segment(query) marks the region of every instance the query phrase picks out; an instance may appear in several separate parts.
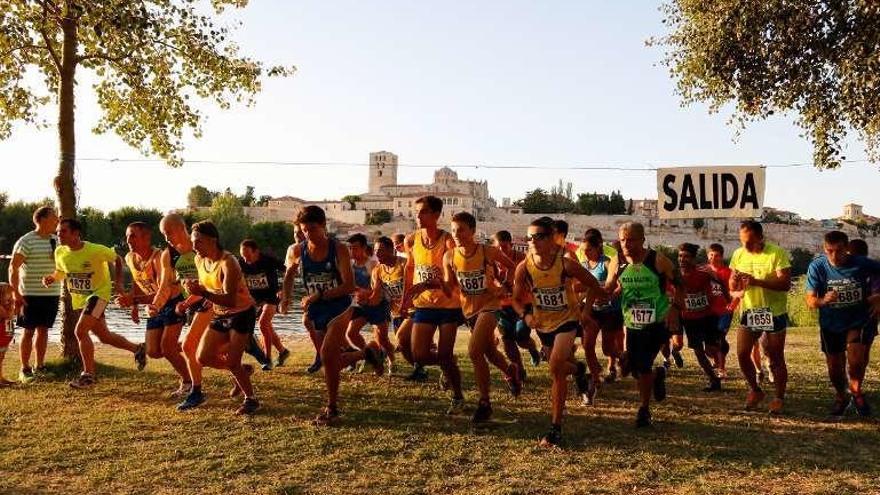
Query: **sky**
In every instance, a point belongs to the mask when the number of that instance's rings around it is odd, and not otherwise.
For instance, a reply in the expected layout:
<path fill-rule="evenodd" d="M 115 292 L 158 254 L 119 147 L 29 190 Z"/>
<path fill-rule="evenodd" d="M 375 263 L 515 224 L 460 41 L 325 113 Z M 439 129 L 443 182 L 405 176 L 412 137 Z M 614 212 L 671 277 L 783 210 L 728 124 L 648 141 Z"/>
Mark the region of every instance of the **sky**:
<path fill-rule="evenodd" d="M 549 188 L 560 180 L 573 182 L 575 192 L 620 190 L 626 198 L 656 198 L 655 173 L 635 170 L 580 171 L 558 170 L 570 166 L 607 165 L 629 169 L 664 166 L 809 164 L 813 149 L 788 116 L 750 125 L 737 139 L 724 114 L 709 114 L 703 105 L 682 108 L 667 70 L 660 65 L 661 49 L 646 46 L 646 39 L 665 33 L 656 1 L 497 1 L 463 2 L 253 0 L 245 10 L 221 17 L 223 23 L 243 22 L 235 35 L 244 52 L 270 64 L 293 64 L 299 69 L 293 77 L 267 80 L 253 107 L 234 106 L 226 111 L 206 105 L 202 139 L 188 139 L 184 159 L 199 161 L 355 163 L 351 166 L 310 166 L 189 163 L 175 170 L 159 162 L 123 162 L 107 160 L 144 158 L 114 135 L 90 133 L 100 114 L 85 71 L 77 89 L 77 176 L 81 205 L 109 210 L 128 205 L 168 210 L 185 206 L 187 191 L 196 184 L 243 193 L 246 184 L 254 186 L 257 195 L 291 195 L 313 200 L 331 199 L 367 191 L 368 153 L 385 149 L 400 156 L 399 183 L 430 183 L 434 167 L 453 166 L 462 178 L 487 180 L 493 198 L 520 198 L 528 189 Z M 768 169 L 765 205 L 795 211 L 810 219 L 840 216 L 844 203 L 862 203 L 867 213 L 880 216 L 880 195 L 865 184 L 877 184 L 878 164 L 852 163 L 831 172 L 808 167 Z M 5 172 L 0 187 L 13 199 L 36 200 L 50 195 L 58 155 L 55 128 L 39 129 L 18 125 L 10 139 L 0 142 L 0 165 Z M 860 143 L 851 141 L 848 160 L 866 156 Z M 531 169 L 492 169 L 504 165 L 530 165 Z"/>

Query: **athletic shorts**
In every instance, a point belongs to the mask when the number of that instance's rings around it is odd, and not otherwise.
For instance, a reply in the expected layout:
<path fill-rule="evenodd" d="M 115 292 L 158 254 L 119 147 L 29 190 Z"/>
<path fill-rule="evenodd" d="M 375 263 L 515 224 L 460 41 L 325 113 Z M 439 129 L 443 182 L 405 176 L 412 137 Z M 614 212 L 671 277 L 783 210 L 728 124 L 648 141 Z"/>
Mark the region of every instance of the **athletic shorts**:
<path fill-rule="evenodd" d="M 717 316 L 711 315 L 702 318 L 694 319 L 680 319 L 680 325 L 686 334 L 689 348 L 694 349 L 703 349 L 707 346 L 719 346 L 724 336 L 718 329 Z"/>
<path fill-rule="evenodd" d="M 332 320 L 343 314 L 351 305 L 351 299 L 348 297 L 334 299 L 317 301 L 309 305 L 304 316 L 308 318 L 312 323 L 316 331 L 325 332 Z"/>
<path fill-rule="evenodd" d="M 13 339 L 14 335 L 14 326 L 9 322 L 0 320 L 0 353 L 6 352 Z"/>
<path fill-rule="evenodd" d="M 22 313 L 16 318 L 16 325 L 25 329 L 46 328 L 50 328 L 54 325 L 59 309 L 60 296 L 24 296 L 25 305 Z"/>
<path fill-rule="evenodd" d="M 654 323 L 643 328 L 637 329 L 627 329 L 626 336 L 626 351 L 628 355 L 629 366 L 633 372 L 640 373 L 650 373 L 652 369 L 654 361 L 664 344 L 668 343 L 670 336 L 669 331 L 665 323 Z"/>
<path fill-rule="evenodd" d="M 519 316 L 511 306 L 504 306 L 498 313 L 498 326 L 503 340 L 521 342 L 528 340 L 531 336 L 531 329 Z"/>
<path fill-rule="evenodd" d="M 161 308 L 156 316 L 147 319 L 146 328 L 148 330 L 155 330 L 162 329 L 167 326 L 171 326 L 185 323 L 187 319 L 185 315 L 178 315 L 175 311 L 176 305 L 184 300 L 183 295 L 179 295 L 176 297 L 168 300 L 165 305 Z"/>
<path fill-rule="evenodd" d="M 592 317 L 597 323 L 601 331 L 608 332 L 622 331 L 624 323 L 622 311 L 618 309 L 609 311 L 593 312 Z"/>
<path fill-rule="evenodd" d="M 717 316 L 718 326 L 718 331 L 722 333 L 722 339 L 728 332 L 732 323 L 732 319 L 733 317 L 732 313 L 724 313 L 724 314 Z"/>
<path fill-rule="evenodd" d="M 379 304 L 374 306 L 355 306 L 353 310 L 352 320 L 359 318 L 362 318 L 366 320 L 368 324 L 377 325 L 389 322 L 391 318 L 390 311 L 390 306 L 385 300 Z"/>
<path fill-rule="evenodd" d="M 403 323 L 406 318 L 401 316 L 393 316 L 391 320 L 393 328 L 394 333 L 395 332 L 401 327 Z"/>
<path fill-rule="evenodd" d="M 541 342 L 542 346 L 552 348 L 558 335 L 567 333 L 574 332 L 576 336 L 582 333 L 582 331 L 580 323 L 576 321 L 569 321 L 561 325 L 554 330 L 547 332 L 538 330 L 536 332 Z"/>
<path fill-rule="evenodd" d="M 228 333 L 232 330 L 241 334 L 248 334 L 254 332 L 256 323 L 256 311 L 253 306 L 243 311 L 225 315 L 215 315 L 210 324 L 210 329 L 223 333 Z"/>
<path fill-rule="evenodd" d="M 778 316 L 773 316 L 773 330 L 769 331 L 749 330 L 755 333 L 778 333 L 782 332 L 786 330 L 788 325 L 788 317 L 787 312 L 783 314 Z M 744 312 L 740 320 L 740 325 L 745 328 L 746 321 L 746 317 Z"/>
<path fill-rule="evenodd" d="M 109 303 L 95 295 L 93 295 L 88 297 L 86 304 L 81 310 L 81 314 L 89 315 L 99 320 L 104 318 L 104 313 Z"/>
<path fill-rule="evenodd" d="M 828 354 L 838 354 L 846 352 L 847 344 L 862 344 L 870 347 L 877 333 L 877 328 L 875 322 L 870 322 L 861 328 L 858 333 L 850 337 L 850 331 L 838 332 L 834 332 L 826 330 L 820 328 L 820 348 L 823 353 Z"/>
<path fill-rule="evenodd" d="M 484 311 L 480 311 L 473 315 L 469 317 L 467 317 L 465 323 L 468 328 L 472 331 L 475 327 L 477 320 L 480 316 L 482 314 L 487 312 L 492 314 L 495 319 L 496 327 L 499 317 L 500 310 L 486 310 Z"/>
<path fill-rule="evenodd" d="M 460 308 L 416 308 L 412 316 L 413 323 L 417 323 L 428 324 L 438 326 L 449 324 L 461 325 L 465 320 L 464 316 Z"/>

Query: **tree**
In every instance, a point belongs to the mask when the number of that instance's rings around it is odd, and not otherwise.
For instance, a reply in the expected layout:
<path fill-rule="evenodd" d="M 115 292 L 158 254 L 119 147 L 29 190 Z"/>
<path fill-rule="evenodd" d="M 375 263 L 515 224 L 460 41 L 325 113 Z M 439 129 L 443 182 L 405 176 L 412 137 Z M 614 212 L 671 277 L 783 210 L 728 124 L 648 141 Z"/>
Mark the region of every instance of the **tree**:
<path fill-rule="evenodd" d="M 257 200 L 254 206 L 263 207 L 268 206 L 269 202 L 272 198 L 272 196 L 268 195 L 261 195 Z"/>
<path fill-rule="evenodd" d="M 810 263 L 815 257 L 814 253 L 804 248 L 793 248 L 790 253 L 791 275 L 794 276 L 798 276 L 806 274 L 808 268 Z"/>
<path fill-rule="evenodd" d="M 392 219 L 392 213 L 389 211 L 384 209 L 369 213 L 366 219 L 366 225 L 378 225 L 390 222 Z"/>
<path fill-rule="evenodd" d="M 527 191 L 524 197 L 516 202 L 515 204 L 523 209 L 523 212 L 528 214 L 539 213 L 554 213 L 550 197 L 545 190 L 538 188 L 531 191 Z"/>
<path fill-rule="evenodd" d="M 206 207 L 211 206 L 213 200 L 217 193 L 209 190 L 205 187 L 200 185 L 196 185 L 191 188 L 187 197 L 187 204 L 189 208 Z"/>
<path fill-rule="evenodd" d="M 247 207 L 254 206 L 256 200 L 254 194 L 254 186 L 246 185 L 246 191 L 244 195 L 239 198 L 241 205 Z"/>
<path fill-rule="evenodd" d="M 218 25 L 214 17 L 228 7 L 244 7 L 246 0 L 212 0 L 213 11 L 195 0 L 144 0 L 137 2 L 124 0 L 81 1 L 69 0 L 0 0 L 3 34 L 0 38 L 0 139 L 9 138 L 14 122 L 46 126 L 39 113 L 41 107 L 50 103 L 57 104 L 60 158 L 54 184 L 61 216 L 75 217 L 77 206 L 75 175 L 76 144 L 75 127 L 75 90 L 79 69 L 89 69 L 96 79 L 93 88 L 103 113 L 93 132 L 102 133 L 113 131 L 125 142 L 145 154 L 155 154 L 173 165 L 181 165 L 184 131 L 200 136 L 201 114 L 194 104 L 197 99 L 211 100 L 222 108 L 228 108 L 232 102 L 252 103 L 254 95 L 261 89 L 261 76 L 283 76 L 292 73 L 293 67 L 265 67 L 262 63 L 240 54 L 237 45 L 231 41 L 229 28 Z M 72 332 L 74 322 L 65 309 L 62 348 L 65 357 L 76 359 L 76 342 Z M 69 308 L 69 297 L 65 295 L 65 308 Z"/>
<path fill-rule="evenodd" d="M 240 243 L 247 235 L 251 226 L 251 220 L 245 213 L 239 197 L 231 193 L 227 192 L 215 198 L 210 209 L 209 217 L 213 222 L 217 228 L 220 234 L 220 240 L 225 249 L 235 251 Z"/>
<path fill-rule="evenodd" d="M 260 246 L 261 252 L 272 255 L 278 258 L 283 258 L 286 254 L 287 247 L 294 242 L 294 226 L 287 222 L 260 222 L 252 225 L 248 232 L 247 237 L 253 239 Z"/>
<path fill-rule="evenodd" d="M 651 40 L 651 44 L 666 47 L 665 60 L 684 104 L 705 103 L 713 113 L 732 105 L 732 120 L 742 126 L 751 121 L 762 120 L 776 113 L 792 113 L 813 145 L 813 162 L 817 168 L 837 168 L 842 162 L 842 142 L 852 128 L 864 142 L 871 161 L 880 160 L 880 57 L 880 9 L 875 1 L 815 1 L 811 2 L 728 0 L 713 2 L 702 0 L 671 0 L 662 7 L 664 22 L 671 30 L 666 36 Z"/>
<path fill-rule="evenodd" d="M 163 215 L 159 210 L 134 207 L 123 207 L 106 214 L 106 220 L 109 225 L 112 236 L 115 242 L 115 246 L 119 252 L 127 252 L 128 248 L 125 239 L 125 233 L 128 225 L 134 222 L 140 221 L 145 223 L 152 227 L 151 241 L 153 246 L 160 246 L 165 244 L 165 240 L 158 228 L 159 223 Z"/>
<path fill-rule="evenodd" d="M 355 210 L 356 208 L 356 202 L 357 202 L 361 201 L 361 197 L 357 195 L 346 195 L 341 198 L 342 201 L 348 202 L 351 209 L 351 210 Z"/>

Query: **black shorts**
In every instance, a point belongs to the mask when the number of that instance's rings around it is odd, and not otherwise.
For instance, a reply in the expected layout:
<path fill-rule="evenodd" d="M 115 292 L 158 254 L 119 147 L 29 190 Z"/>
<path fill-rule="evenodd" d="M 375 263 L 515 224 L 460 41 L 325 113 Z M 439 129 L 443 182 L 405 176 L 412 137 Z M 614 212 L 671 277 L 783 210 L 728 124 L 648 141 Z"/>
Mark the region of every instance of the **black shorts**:
<path fill-rule="evenodd" d="M 608 332 L 622 331 L 624 322 L 622 313 L 619 309 L 617 310 L 603 311 L 599 312 L 593 311 L 592 316 L 597 323 L 601 331 Z"/>
<path fill-rule="evenodd" d="M 256 322 L 256 311 L 254 307 L 251 307 L 246 310 L 236 313 L 224 315 L 216 315 L 212 320 L 210 324 L 210 329 L 223 333 L 227 333 L 231 330 L 243 334 L 254 333 Z"/>
<path fill-rule="evenodd" d="M 556 328 L 557 329 L 548 332 L 538 331 L 536 332 L 541 342 L 542 346 L 552 348 L 558 335 L 566 333 L 574 332 L 576 337 L 582 333 L 582 329 L 580 323 L 576 321 L 569 321 Z"/>
<path fill-rule="evenodd" d="M 99 320 L 104 319 L 104 313 L 109 303 L 96 295 L 92 295 L 86 299 L 86 305 L 80 310 L 81 314 L 89 315 Z"/>
<path fill-rule="evenodd" d="M 665 323 L 655 323 L 640 329 L 627 329 L 626 336 L 626 351 L 628 355 L 629 365 L 633 372 L 638 373 L 647 373 L 651 372 L 655 358 L 665 343 L 669 342 L 670 334 Z"/>
<path fill-rule="evenodd" d="M 59 309 L 60 296 L 24 296 L 25 305 L 22 314 L 18 316 L 16 322 L 17 326 L 27 329 L 44 328 L 50 328 L 54 325 Z"/>
<path fill-rule="evenodd" d="M 703 349 L 707 346 L 712 346 L 716 347 L 720 345 L 724 335 L 719 329 L 718 320 L 717 316 L 711 315 L 705 317 L 691 320 L 685 319 L 680 320 L 681 326 L 686 334 L 689 348 L 694 349 Z"/>
<path fill-rule="evenodd" d="M 381 301 L 378 305 L 370 306 L 354 306 L 353 309 L 352 320 L 360 318 L 364 318 L 369 325 L 378 325 L 389 322 L 391 318 L 390 309 L 390 304 L 386 301 Z"/>
<path fill-rule="evenodd" d="M 820 328 L 820 347 L 822 352 L 826 354 L 838 354 L 846 352 L 847 344 L 862 344 L 870 347 L 877 333 L 877 328 L 876 323 L 872 321 L 861 328 L 859 332 L 850 335 L 851 331 L 837 332 L 833 332 L 826 330 Z"/>
<path fill-rule="evenodd" d="M 440 326 L 448 324 L 452 324 L 461 325 L 465 319 L 461 308 L 416 308 L 412 316 L 413 323 L 418 323 L 429 324 L 435 326 Z"/>
<path fill-rule="evenodd" d="M 178 295 L 177 297 L 169 299 L 159 311 L 156 316 L 147 319 L 146 330 L 157 330 L 162 329 L 167 326 L 171 326 L 185 323 L 187 319 L 185 315 L 178 315 L 176 312 L 176 305 L 184 300 L 183 295 Z"/>

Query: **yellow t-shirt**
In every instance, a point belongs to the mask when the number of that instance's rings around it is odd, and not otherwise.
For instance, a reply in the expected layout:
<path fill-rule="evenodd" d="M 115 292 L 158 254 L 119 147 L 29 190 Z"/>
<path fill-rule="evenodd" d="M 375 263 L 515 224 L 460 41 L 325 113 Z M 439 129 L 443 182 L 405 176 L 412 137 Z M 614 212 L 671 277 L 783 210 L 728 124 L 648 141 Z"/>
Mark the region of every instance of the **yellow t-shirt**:
<path fill-rule="evenodd" d="M 758 253 L 752 253 L 741 247 L 735 250 L 730 261 L 730 268 L 750 275 L 757 279 L 764 279 L 778 271 L 791 267 L 788 253 L 777 245 L 765 242 L 762 252 Z M 765 308 L 769 308 L 774 318 L 787 313 L 787 293 L 783 291 L 776 291 L 759 287 L 751 286 L 745 290 L 741 306 L 743 310 Z"/>
<path fill-rule="evenodd" d="M 87 299 L 94 295 L 105 301 L 110 301 L 112 285 L 108 264 L 115 262 L 117 255 L 112 248 L 102 245 L 84 241 L 83 247 L 75 251 L 66 246 L 59 246 L 55 252 L 56 269 L 64 275 L 68 289 L 71 294 L 72 309 L 77 310 L 85 307 Z"/>

